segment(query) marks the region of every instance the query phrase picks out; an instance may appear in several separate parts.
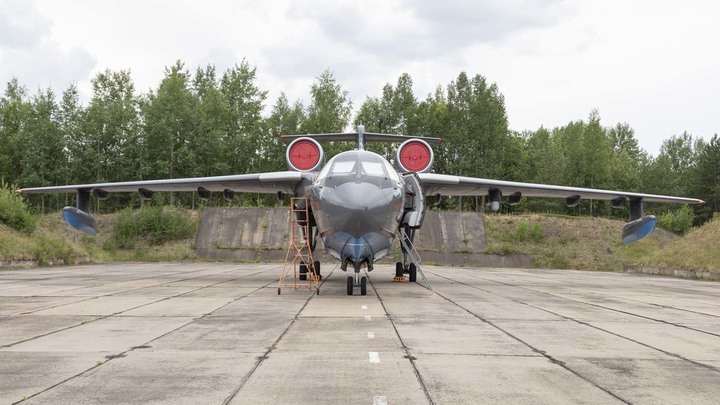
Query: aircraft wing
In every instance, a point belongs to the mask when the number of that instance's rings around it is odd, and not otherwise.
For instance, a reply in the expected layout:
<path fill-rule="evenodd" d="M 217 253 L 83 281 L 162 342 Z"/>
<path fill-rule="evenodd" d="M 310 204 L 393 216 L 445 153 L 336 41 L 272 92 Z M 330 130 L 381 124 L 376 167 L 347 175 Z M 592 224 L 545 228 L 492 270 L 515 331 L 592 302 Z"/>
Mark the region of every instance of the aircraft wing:
<path fill-rule="evenodd" d="M 153 180 L 123 182 L 86 184 L 18 189 L 19 193 L 61 193 L 98 190 L 106 192 L 138 192 L 142 189 L 154 192 L 181 191 L 192 191 L 196 192 L 201 188 L 210 191 L 222 192 L 227 189 L 236 192 L 269 193 L 281 192 L 291 194 L 302 179 L 302 173 L 291 171 L 275 172 L 222 176 Z"/>
<path fill-rule="evenodd" d="M 429 173 L 419 173 L 425 195 L 467 196 L 472 195 L 487 195 L 492 190 L 499 190 L 503 196 L 514 196 L 565 198 L 569 201 L 577 201 L 581 199 L 606 200 L 628 200 L 641 199 L 646 202 L 683 203 L 688 204 L 701 204 L 705 202 L 699 199 L 616 191 L 551 185 L 505 181 L 458 176 Z"/>

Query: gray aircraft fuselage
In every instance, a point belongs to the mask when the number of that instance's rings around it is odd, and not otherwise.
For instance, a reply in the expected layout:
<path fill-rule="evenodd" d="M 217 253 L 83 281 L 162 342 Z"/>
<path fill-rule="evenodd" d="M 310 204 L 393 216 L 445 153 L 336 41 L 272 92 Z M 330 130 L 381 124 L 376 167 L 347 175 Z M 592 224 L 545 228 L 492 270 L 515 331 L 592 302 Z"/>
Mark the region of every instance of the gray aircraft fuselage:
<path fill-rule="evenodd" d="M 317 175 L 308 191 L 310 204 L 316 222 L 319 235 L 323 239 L 326 250 L 344 264 L 366 265 L 371 269 L 374 262 L 387 254 L 403 214 L 404 193 L 403 192 L 404 182 L 402 178 L 387 160 L 375 153 L 364 150 L 356 150 L 341 153 L 332 158 Z"/>

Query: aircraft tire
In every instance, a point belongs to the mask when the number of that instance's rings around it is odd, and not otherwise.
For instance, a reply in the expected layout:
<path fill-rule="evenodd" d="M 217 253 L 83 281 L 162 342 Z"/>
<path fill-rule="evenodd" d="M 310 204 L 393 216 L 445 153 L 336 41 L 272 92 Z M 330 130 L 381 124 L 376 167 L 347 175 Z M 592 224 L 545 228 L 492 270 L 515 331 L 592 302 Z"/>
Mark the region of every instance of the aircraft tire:
<path fill-rule="evenodd" d="M 396 272 L 395 276 L 398 277 L 402 277 L 404 274 L 404 270 L 403 263 L 401 262 L 396 262 Z"/>
<path fill-rule="evenodd" d="M 361 295 L 363 296 L 367 295 L 367 277 L 362 276 L 360 286 L 361 291 Z"/>
<path fill-rule="evenodd" d="M 320 262 L 318 261 L 314 261 L 313 264 L 315 270 L 315 274 L 320 277 L 318 278 L 321 279 L 322 279 L 320 269 Z"/>
<path fill-rule="evenodd" d="M 413 263 L 411 263 L 409 267 L 409 281 L 412 282 L 416 282 L 417 280 L 417 269 L 415 264 Z"/>
<path fill-rule="evenodd" d="M 307 265 L 304 264 L 304 263 L 299 265 L 299 280 L 307 280 L 307 271 L 308 273 Z"/>
<path fill-rule="evenodd" d="M 353 281 L 353 277 L 348 277 L 347 280 L 347 295 L 353 295 L 353 287 L 354 282 Z"/>

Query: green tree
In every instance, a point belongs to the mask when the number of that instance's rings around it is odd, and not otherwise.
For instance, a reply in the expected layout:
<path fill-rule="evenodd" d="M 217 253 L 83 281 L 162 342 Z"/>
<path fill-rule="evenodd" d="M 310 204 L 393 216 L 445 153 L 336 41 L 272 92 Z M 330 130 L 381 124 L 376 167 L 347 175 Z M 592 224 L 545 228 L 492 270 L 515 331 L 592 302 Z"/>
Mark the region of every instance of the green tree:
<path fill-rule="evenodd" d="M 25 87 L 21 85 L 16 78 L 12 78 L 6 85 L 4 96 L 0 98 L 0 177 L 11 183 L 17 182 L 18 174 L 21 173 L 21 162 L 19 138 L 21 132 L 27 124 L 28 118 L 30 111 L 30 104 L 27 99 L 27 91 Z"/>
<path fill-rule="evenodd" d="M 225 97 L 220 90 L 214 66 L 208 65 L 205 69 L 198 68 L 193 81 L 193 85 L 195 101 L 194 124 L 192 135 L 189 140 L 189 146 L 196 160 L 192 173 L 193 176 L 202 176 L 225 175 L 231 173 L 231 166 L 229 161 L 222 158 L 224 151 L 223 141 L 226 133 L 225 124 L 228 120 L 228 105 Z"/>
<path fill-rule="evenodd" d="M 348 93 L 338 84 L 330 70 L 325 70 L 310 87 L 311 100 L 306 112 L 306 116 L 300 127 L 300 133 L 317 133 L 342 132 L 349 126 L 352 109 L 352 102 L 348 97 Z M 329 158 L 340 152 L 351 149 L 355 146 L 348 142 L 325 144 L 325 152 Z"/>
<path fill-rule="evenodd" d="M 134 92 L 134 86 L 129 71 L 115 72 L 107 70 L 99 73 L 91 80 L 92 94 L 90 101 L 80 119 L 80 131 L 74 134 L 77 138 L 68 144 L 73 176 L 78 181 L 84 182 L 125 180 L 136 165 L 126 160 L 125 150 L 131 143 L 138 128 L 138 117 L 137 102 Z"/>
<path fill-rule="evenodd" d="M 265 131 L 260 143 L 257 145 L 260 159 L 259 171 L 270 171 L 281 170 L 285 165 L 285 150 L 288 144 L 280 141 L 281 135 L 296 134 L 300 133 L 300 128 L 305 118 L 305 112 L 301 101 L 297 100 L 295 103 L 291 104 L 283 92 L 278 98 L 272 109 L 270 116 L 264 120 Z"/>
<path fill-rule="evenodd" d="M 250 68 L 248 62 L 243 60 L 240 65 L 227 70 L 221 78 L 220 89 L 226 100 L 228 111 L 226 118 L 225 135 L 223 142 L 225 149 L 223 157 L 230 165 L 230 170 L 234 173 L 253 172 L 259 164 L 258 160 L 257 151 L 255 147 L 261 134 L 261 126 L 263 105 L 268 93 L 259 89 L 254 82 L 256 78 L 256 68 Z"/>
<path fill-rule="evenodd" d="M 65 171 L 66 166 L 65 147 L 64 141 L 57 117 L 59 110 L 55 100 L 55 96 L 51 89 L 39 92 L 33 97 L 27 123 L 19 135 L 19 153 L 21 157 L 21 171 L 19 177 L 19 183 L 26 187 L 38 187 L 59 184 L 66 178 Z M 42 194 L 28 197 L 34 200 L 39 200 L 41 209 L 44 213 L 46 200 L 53 201 L 56 209 L 60 208 L 58 204 L 59 200 L 57 195 Z"/>
<path fill-rule="evenodd" d="M 706 204 L 696 206 L 697 222 L 701 223 L 711 219 L 714 213 L 720 212 L 720 139 L 716 133 L 708 142 L 702 144 L 697 153 L 696 164 L 693 169 L 691 175 L 693 178 L 691 185 L 692 189 L 691 193 L 695 196 L 704 200 Z"/>

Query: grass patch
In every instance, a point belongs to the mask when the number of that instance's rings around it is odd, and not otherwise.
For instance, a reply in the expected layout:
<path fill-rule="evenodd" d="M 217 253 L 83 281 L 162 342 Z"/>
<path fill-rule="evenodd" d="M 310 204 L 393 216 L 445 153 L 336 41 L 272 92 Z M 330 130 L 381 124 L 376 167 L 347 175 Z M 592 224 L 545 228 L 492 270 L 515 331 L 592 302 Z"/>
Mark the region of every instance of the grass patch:
<path fill-rule="evenodd" d="M 706 223 L 701 227 L 693 229 L 682 238 L 680 238 L 675 242 L 651 255 L 646 256 L 640 263 L 665 267 L 693 270 L 716 271 L 720 272 L 720 245 L 718 242 L 720 239 L 720 215 L 716 214 L 713 220 Z"/>
<path fill-rule="evenodd" d="M 574 216 L 529 214 L 508 216 L 504 215 L 488 215 L 484 217 L 488 246 L 486 253 L 501 254 L 526 254 L 534 257 L 537 268 L 567 268 L 593 270 L 622 270 L 625 263 L 637 264 L 646 260 L 679 238 L 669 232 L 659 229 L 648 237 L 640 241 L 624 246 L 620 243 L 624 222 L 604 218 L 572 217 Z"/>
<path fill-rule="evenodd" d="M 197 219 L 192 218 L 187 211 L 176 208 L 163 206 L 147 206 L 136 210 L 130 209 L 123 210 L 119 215 L 118 219 L 108 246 L 108 250 L 117 249 L 135 249 L 144 245 L 157 246 L 172 241 L 193 238 L 199 225 Z"/>
<path fill-rule="evenodd" d="M 13 229 L 24 232 L 31 232 L 35 229 L 36 217 L 29 212 L 24 200 L 17 192 L 17 187 L 8 185 L 4 180 L 0 182 L 0 223 L 1 223 Z"/>

